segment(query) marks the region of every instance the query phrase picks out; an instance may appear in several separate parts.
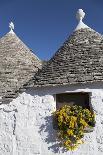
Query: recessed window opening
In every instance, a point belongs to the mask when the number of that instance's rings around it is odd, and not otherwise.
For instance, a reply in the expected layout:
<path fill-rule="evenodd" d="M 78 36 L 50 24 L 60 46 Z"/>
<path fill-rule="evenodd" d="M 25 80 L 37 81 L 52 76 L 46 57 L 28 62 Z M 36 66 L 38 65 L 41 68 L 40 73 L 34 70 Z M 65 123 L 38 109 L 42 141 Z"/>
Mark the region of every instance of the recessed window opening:
<path fill-rule="evenodd" d="M 90 94 L 86 92 L 78 92 L 74 93 L 66 93 L 56 94 L 56 109 L 58 109 L 62 107 L 64 105 L 71 105 L 69 106 L 75 105 L 82 106 L 84 108 L 91 109 L 90 104 Z"/>

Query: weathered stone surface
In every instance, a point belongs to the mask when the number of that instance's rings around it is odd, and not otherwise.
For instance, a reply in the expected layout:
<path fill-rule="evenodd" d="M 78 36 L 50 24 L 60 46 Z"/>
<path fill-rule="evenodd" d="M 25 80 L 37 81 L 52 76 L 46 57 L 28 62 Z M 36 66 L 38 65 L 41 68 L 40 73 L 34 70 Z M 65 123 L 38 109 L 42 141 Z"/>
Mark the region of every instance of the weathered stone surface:
<path fill-rule="evenodd" d="M 5 36 L 0 39 L 0 96 L 3 96 L 2 100 L 3 102 L 3 99 L 6 104 L 6 100 L 14 98 L 17 96 L 17 89 L 18 91 L 20 87 L 29 80 L 31 79 L 41 66 L 41 62 L 37 56 L 31 52 L 31 50 L 17 37 L 15 33 L 7 33 Z M 5 97 L 6 95 L 6 99 Z"/>
<path fill-rule="evenodd" d="M 83 83 L 101 81 L 103 81 L 103 36 L 100 34 L 91 29 L 87 28 L 83 29 L 81 29 L 73 33 L 67 40 L 63 45 L 55 54 L 47 64 L 47 65 L 43 67 L 41 71 L 38 72 L 36 76 L 34 76 L 34 79 L 30 80 L 29 84 L 26 86 L 35 86 L 33 87 L 60 85 L 72 84 Z"/>

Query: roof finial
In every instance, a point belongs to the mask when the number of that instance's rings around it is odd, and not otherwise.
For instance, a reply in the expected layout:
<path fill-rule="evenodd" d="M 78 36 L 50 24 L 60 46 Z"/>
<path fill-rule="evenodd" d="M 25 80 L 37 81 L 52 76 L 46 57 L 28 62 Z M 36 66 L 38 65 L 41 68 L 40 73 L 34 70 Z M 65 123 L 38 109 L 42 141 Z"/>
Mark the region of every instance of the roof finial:
<path fill-rule="evenodd" d="M 83 19 L 85 15 L 85 13 L 82 9 L 78 9 L 77 14 L 76 12 L 76 17 L 78 21 L 78 24 L 75 30 L 76 31 L 80 29 L 89 28 L 87 25 L 82 22 Z"/>
<path fill-rule="evenodd" d="M 84 19 L 85 13 L 82 9 L 78 9 L 76 16 L 76 17 L 78 21 L 82 21 L 83 17 Z"/>
<path fill-rule="evenodd" d="M 14 23 L 12 22 L 9 23 L 10 33 L 15 33 L 13 32 L 14 28 Z"/>

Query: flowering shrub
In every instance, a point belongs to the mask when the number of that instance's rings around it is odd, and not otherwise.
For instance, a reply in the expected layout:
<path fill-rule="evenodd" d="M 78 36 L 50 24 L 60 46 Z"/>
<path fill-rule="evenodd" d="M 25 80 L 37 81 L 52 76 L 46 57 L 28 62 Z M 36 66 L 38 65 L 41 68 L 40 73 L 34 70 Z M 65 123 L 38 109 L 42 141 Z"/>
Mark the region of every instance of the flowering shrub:
<path fill-rule="evenodd" d="M 70 106 L 66 105 L 64 106 L 55 112 L 53 114 L 55 122 L 57 126 L 58 136 L 59 139 L 63 145 L 67 150 L 73 150 L 78 147 L 78 145 L 83 143 L 82 139 L 87 128 L 93 128 L 95 125 L 95 117 L 94 113 L 87 109 L 83 109 L 81 106 L 74 105 L 76 106 Z"/>

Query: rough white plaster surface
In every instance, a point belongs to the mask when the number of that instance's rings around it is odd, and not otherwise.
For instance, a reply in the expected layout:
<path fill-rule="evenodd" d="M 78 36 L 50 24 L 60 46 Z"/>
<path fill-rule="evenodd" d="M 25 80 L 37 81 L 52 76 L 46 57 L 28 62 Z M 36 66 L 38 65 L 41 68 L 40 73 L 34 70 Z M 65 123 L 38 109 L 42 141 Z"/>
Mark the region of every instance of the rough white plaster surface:
<path fill-rule="evenodd" d="M 81 30 L 79 29 L 89 28 L 91 31 L 91 28 L 90 28 L 85 24 L 81 21 L 80 21 L 74 31 Z"/>
<path fill-rule="evenodd" d="M 61 155 L 103 155 L 103 89 L 102 84 L 96 84 L 94 85 L 81 85 L 69 87 L 68 86 L 62 87 L 49 88 L 34 90 L 29 90 L 19 95 L 19 97 L 11 102 L 10 104 L 6 105 L 0 105 L 0 155 L 56 155 L 54 154 Z M 91 92 L 91 104 L 96 114 L 96 125 L 93 132 L 86 134 L 85 135 L 84 140 L 85 138 L 85 143 L 80 146 L 76 151 L 73 151 L 63 152 L 63 149 L 58 147 L 58 142 L 55 141 L 56 133 L 54 129 L 53 131 L 51 113 L 55 110 L 56 106 L 55 95 L 56 93 L 71 92 L 79 92 L 82 91 Z"/>

